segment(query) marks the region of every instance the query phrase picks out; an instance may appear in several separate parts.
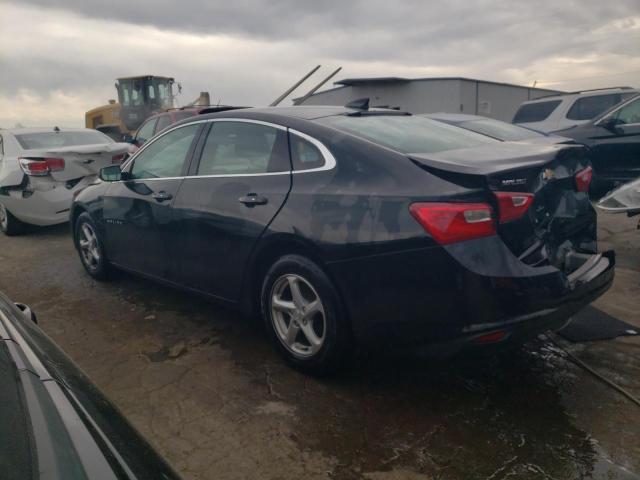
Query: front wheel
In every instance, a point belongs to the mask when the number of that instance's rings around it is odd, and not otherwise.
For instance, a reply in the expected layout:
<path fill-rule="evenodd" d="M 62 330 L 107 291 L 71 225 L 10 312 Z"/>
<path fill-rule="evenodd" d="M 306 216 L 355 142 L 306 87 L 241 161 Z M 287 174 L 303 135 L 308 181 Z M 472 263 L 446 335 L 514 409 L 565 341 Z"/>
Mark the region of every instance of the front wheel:
<path fill-rule="evenodd" d="M 0 202 L 0 230 L 8 236 L 12 236 L 20 234 L 23 230 L 24 224 L 8 211 L 4 205 Z"/>
<path fill-rule="evenodd" d="M 330 374 L 343 367 L 353 348 L 353 343 L 348 322 L 337 293 L 330 280 L 319 266 L 305 257 L 297 255 L 288 255 L 279 259 L 270 269 L 263 281 L 261 307 L 266 327 L 276 348 L 289 364 L 307 373 L 316 374 Z"/>
<path fill-rule="evenodd" d="M 83 267 L 94 279 L 103 280 L 107 278 L 110 272 L 110 267 L 104 251 L 103 244 L 98 235 L 98 231 L 94 223 L 89 214 L 85 212 L 80 215 L 76 221 L 74 231 L 75 241 Z"/>

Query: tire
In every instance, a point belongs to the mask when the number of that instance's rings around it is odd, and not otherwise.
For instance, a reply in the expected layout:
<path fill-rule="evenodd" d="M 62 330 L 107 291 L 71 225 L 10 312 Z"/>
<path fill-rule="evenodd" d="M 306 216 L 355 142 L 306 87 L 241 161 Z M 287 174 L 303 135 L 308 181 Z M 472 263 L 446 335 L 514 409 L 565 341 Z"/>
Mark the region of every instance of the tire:
<path fill-rule="evenodd" d="M 267 330 L 276 349 L 291 366 L 304 372 L 315 375 L 327 375 L 342 369 L 354 350 L 354 344 L 346 315 L 338 294 L 328 277 L 317 264 L 305 257 L 298 255 L 287 255 L 277 260 L 266 274 L 261 291 L 261 312 Z"/>
<path fill-rule="evenodd" d="M 19 220 L 12 214 L 8 211 L 4 205 L 0 203 L 0 230 L 8 236 L 14 236 L 19 234 L 23 232 L 25 224 Z"/>
<path fill-rule="evenodd" d="M 90 276 L 97 280 L 106 280 L 109 276 L 111 272 L 111 267 L 106 256 L 102 242 L 98 234 L 98 230 L 89 214 L 84 211 L 77 219 L 74 226 L 74 242 L 78 251 L 82 265 Z"/>

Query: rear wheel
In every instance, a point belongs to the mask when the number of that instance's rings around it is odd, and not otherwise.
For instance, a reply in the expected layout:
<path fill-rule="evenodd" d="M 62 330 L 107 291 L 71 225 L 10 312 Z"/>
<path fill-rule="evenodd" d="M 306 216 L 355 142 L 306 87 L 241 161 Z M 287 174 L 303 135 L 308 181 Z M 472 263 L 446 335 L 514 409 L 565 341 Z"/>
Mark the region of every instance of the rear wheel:
<path fill-rule="evenodd" d="M 315 374 L 329 374 L 343 367 L 353 348 L 353 344 L 347 320 L 337 293 L 330 280 L 318 265 L 306 258 L 298 255 L 288 255 L 279 259 L 271 268 L 267 274 L 262 287 L 262 314 L 268 331 L 276 348 L 289 364 L 305 372 Z"/>
<path fill-rule="evenodd" d="M 80 215 L 77 220 L 75 225 L 74 232 L 75 240 L 81 261 L 86 271 L 94 278 L 100 280 L 105 280 L 110 272 L 110 267 L 104 251 L 103 244 L 98 235 L 98 231 L 94 223 L 89 214 L 85 212 Z"/>
<path fill-rule="evenodd" d="M 22 232 L 25 224 L 19 220 L 8 211 L 4 205 L 0 203 L 0 228 L 6 235 L 11 236 L 17 235 Z"/>

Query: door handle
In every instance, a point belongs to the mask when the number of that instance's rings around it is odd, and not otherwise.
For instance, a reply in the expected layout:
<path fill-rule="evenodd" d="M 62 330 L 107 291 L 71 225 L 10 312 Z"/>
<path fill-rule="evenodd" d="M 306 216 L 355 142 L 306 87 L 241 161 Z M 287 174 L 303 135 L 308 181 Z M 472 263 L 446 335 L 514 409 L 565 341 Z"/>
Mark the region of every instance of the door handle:
<path fill-rule="evenodd" d="M 268 199 L 266 197 L 258 195 L 254 193 L 250 193 L 245 196 L 239 198 L 239 202 L 243 204 L 248 207 L 252 207 L 256 205 L 264 205 L 268 203 Z"/>
<path fill-rule="evenodd" d="M 160 192 L 153 193 L 151 196 L 158 202 L 163 202 L 169 200 L 170 200 L 174 197 L 171 194 L 164 191 L 160 191 Z"/>

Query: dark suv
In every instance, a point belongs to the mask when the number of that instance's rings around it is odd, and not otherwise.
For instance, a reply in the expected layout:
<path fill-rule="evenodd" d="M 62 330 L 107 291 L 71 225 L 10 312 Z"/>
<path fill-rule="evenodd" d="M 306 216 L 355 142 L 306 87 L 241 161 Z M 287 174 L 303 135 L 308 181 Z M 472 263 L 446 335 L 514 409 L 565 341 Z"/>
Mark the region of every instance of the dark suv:
<path fill-rule="evenodd" d="M 640 94 L 620 104 L 588 123 L 557 132 L 557 134 L 570 138 L 589 147 L 591 160 L 593 164 L 594 176 L 592 187 L 592 192 L 598 194 L 606 192 L 618 184 L 627 182 L 640 177 Z"/>

